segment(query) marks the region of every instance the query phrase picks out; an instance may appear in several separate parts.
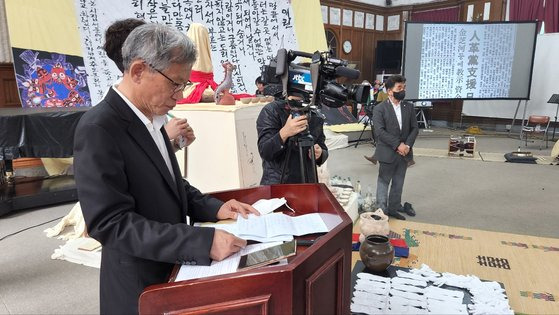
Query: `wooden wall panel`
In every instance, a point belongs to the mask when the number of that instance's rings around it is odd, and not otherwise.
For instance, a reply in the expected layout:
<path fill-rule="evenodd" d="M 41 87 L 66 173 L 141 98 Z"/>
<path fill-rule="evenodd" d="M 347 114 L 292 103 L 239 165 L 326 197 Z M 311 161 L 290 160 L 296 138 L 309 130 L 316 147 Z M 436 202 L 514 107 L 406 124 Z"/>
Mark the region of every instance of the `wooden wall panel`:
<path fill-rule="evenodd" d="M 355 63 L 361 72 L 361 77 L 354 82 L 360 82 L 363 80 L 374 81 L 375 72 L 374 65 L 376 42 L 379 40 L 392 38 L 401 39 L 403 33 L 401 26 L 399 31 L 385 32 L 363 28 L 351 27 L 340 25 L 333 25 L 326 23 L 324 25 L 325 29 L 331 30 L 337 35 L 338 43 L 338 58 L 347 60 L 351 63 Z M 354 15 L 356 11 L 371 14 L 385 16 L 385 24 L 384 29 L 386 29 L 386 12 L 396 12 L 391 14 L 399 14 L 400 10 L 388 10 L 387 8 L 346 1 L 334 0 L 322 0 L 321 4 L 329 7 L 340 8 L 341 12 L 345 9 L 353 10 Z M 352 47 L 352 51 L 348 54 L 344 53 L 342 47 L 344 41 L 350 40 Z"/>
<path fill-rule="evenodd" d="M 447 100 L 445 101 L 433 102 L 433 109 L 431 115 L 431 120 L 440 120 L 448 122 L 450 127 L 460 122 L 461 115 L 463 103 L 463 101 L 459 100 Z"/>
<path fill-rule="evenodd" d="M 469 5 L 474 5 L 474 21 L 481 22 L 483 21 L 483 15 L 485 4 L 487 2 L 491 3 L 490 10 L 489 21 L 502 21 L 505 19 L 506 7 L 506 0 L 467 0 L 462 3 L 461 14 L 461 21 L 467 21 L 467 10 Z"/>
<path fill-rule="evenodd" d="M 364 30 L 354 29 L 351 32 L 351 39 L 352 47 L 351 58 L 350 60 L 357 65 L 357 69 L 363 70 L 363 42 Z"/>
<path fill-rule="evenodd" d="M 13 66 L 13 64 L 0 64 L 0 108 L 21 107 L 21 103 L 19 97 L 15 76 Z"/>
<path fill-rule="evenodd" d="M 199 315 L 203 314 L 208 315 L 214 314 L 229 315 L 258 314 L 262 315 L 269 314 L 269 306 L 271 298 L 270 294 L 261 296 L 250 297 L 240 300 L 235 300 L 222 303 L 218 303 L 208 304 L 201 307 L 197 307 L 187 308 L 175 311 L 168 312 L 169 315 Z"/>
<path fill-rule="evenodd" d="M 343 309 L 344 305 L 343 301 L 344 291 L 344 276 L 343 272 L 344 268 L 344 255 L 343 251 L 339 250 L 309 277 L 305 280 L 306 302 L 307 302 L 305 314 L 309 315 L 316 314 L 327 314 L 334 310 L 336 314 L 343 314 Z"/>
<path fill-rule="evenodd" d="M 426 11 L 435 9 L 439 9 L 458 6 L 460 7 L 460 21 L 466 22 L 468 5 L 474 5 L 474 16 L 481 14 L 482 18 L 485 2 L 491 2 L 490 17 L 489 21 L 505 21 L 506 5 L 507 0 L 447 0 L 445 1 L 440 1 L 410 6 L 407 8 L 411 11 Z"/>
<path fill-rule="evenodd" d="M 361 69 L 363 78 L 369 80 L 374 77 L 373 76 L 375 56 L 375 33 L 371 32 L 364 32 L 364 38 L 362 47 L 363 53 L 363 65 Z"/>

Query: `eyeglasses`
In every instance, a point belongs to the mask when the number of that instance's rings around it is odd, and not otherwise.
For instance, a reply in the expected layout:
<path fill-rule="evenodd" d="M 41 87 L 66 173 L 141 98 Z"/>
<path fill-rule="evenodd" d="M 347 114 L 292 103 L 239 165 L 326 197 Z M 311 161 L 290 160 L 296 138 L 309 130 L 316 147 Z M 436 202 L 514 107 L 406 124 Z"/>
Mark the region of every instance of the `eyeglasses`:
<path fill-rule="evenodd" d="M 164 77 L 174 86 L 173 93 L 178 93 L 176 92 L 182 91 L 188 86 L 192 85 L 193 83 L 189 80 L 185 83 L 178 83 L 173 80 L 166 75 L 161 71 L 157 69 L 153 66 L 151 64 L 147 63 L 147 65 L 160 74 Z"/>

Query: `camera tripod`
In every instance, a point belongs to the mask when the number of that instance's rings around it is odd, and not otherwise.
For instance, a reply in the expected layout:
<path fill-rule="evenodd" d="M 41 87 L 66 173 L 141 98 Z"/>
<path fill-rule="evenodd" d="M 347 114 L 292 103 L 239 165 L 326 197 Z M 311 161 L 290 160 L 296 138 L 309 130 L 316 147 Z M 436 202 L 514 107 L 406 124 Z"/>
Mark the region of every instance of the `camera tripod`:
<path fill-rule="evenodd" d="M 372 102 L 367 105 L 366 104 L 364 108 L 366 115 L 361 118 L 358 122 L 359 123 L 363 122 L 364 126 L 358 139 L 356 142 L 354 147 L 357 148 L 358 144 L 362 141 L 366 141 L 369 139 L 362 139 L 362 137 L 368 125 L 370 127 L 371 131 L 371 136 L 372 146 L 376 146 L 372 117 L 373 117 L 373 112 L 372 108 L 373 106 Z M 363 121 L 366 119 L 367 117 L 367 121 Z"/>
<path fill-rule="evenodd" d="M 300 171 L 302 183 L 317 183 L 318 181 L 315 152 L 314 151 L 314 138 L 307 129 L 306 131 L 290 138 L 287 147 L 287 153 L 283 162 L 280 183 L 285 183 L 287 166 L 289 162 L 294 147 L 297 147 Z M 311 158 L 309 162 L 304 155 L 307 151 L 307 149 L 310 150 Z"/>

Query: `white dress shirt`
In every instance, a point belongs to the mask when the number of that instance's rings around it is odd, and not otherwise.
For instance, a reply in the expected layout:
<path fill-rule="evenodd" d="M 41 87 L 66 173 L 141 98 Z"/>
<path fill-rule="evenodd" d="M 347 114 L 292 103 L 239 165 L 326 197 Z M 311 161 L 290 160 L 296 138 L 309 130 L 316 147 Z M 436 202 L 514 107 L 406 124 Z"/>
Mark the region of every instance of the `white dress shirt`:
<path fill-rule="evenodd" d="M 153 122 L 148 119 L 132 102 L 117 89 L 118 85 L 116 84 L 112 87 L 116 93 L 120 95 L 126 103 L 144 124 L 153 139 L 163 158 L 173 180 L 176 180 L 174 174 L 171 163 L 170 159 L 163 136 L 160 130 L 166 122 L 166 116 L 153 116 Z"/>
<path fill-rule="evenodd" d="M 389 98 L 389 100 L 392 105 L 396 115 L 400 129 L 401 131 L 402 127 L 402 120 L 401 107 L 400 105 L 402 104 L 401 100 L 399 104 L 394 104 Z"/>

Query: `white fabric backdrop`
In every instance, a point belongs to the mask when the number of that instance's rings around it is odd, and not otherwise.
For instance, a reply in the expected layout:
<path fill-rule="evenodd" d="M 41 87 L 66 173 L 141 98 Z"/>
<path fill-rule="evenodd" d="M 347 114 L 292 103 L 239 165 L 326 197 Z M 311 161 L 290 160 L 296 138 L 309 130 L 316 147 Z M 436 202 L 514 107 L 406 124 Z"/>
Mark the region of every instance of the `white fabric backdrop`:
<path fill-rule="evenodd" d="M 13 63 L 11 52 L 11 48 L 10 44 L 9 39 L 7 24 L 5 9 L 5 0 L 0 0 L 0 63 Z"/>
<path fill-rule="evenodd" d="M 556 114 L 557 104 L 551 104 L 547 103 L 552 94 L 559 94 L 559 58 L 557 57 L 559 53 L 559 33 L 538 35 L 537 39 L 530 97 L 527 103 L 526 117 L 532 114 L 539 115 L 548 115 L 553 120 Z M 502 100 L 494 100 L 492 101 L 464 101 L 462 113 L 467 116 L 472 116 L 502 118 L 513 118 L 518 101 Z M 522 100 L 516 119 L 522 119 L 524 104 Z"/>

